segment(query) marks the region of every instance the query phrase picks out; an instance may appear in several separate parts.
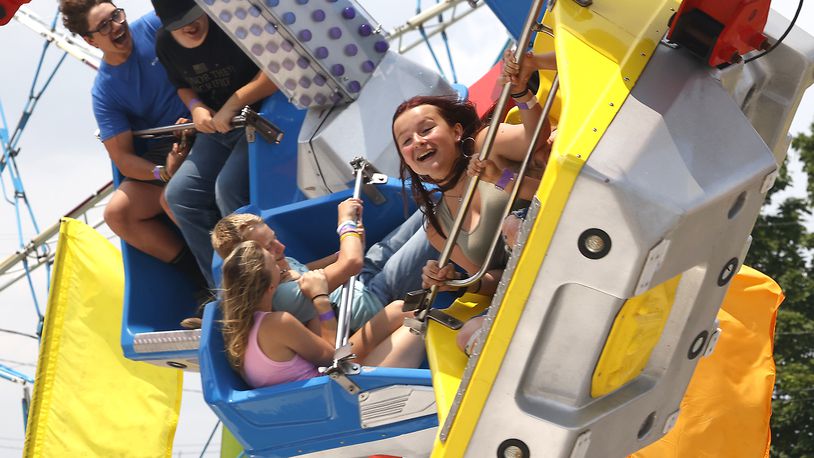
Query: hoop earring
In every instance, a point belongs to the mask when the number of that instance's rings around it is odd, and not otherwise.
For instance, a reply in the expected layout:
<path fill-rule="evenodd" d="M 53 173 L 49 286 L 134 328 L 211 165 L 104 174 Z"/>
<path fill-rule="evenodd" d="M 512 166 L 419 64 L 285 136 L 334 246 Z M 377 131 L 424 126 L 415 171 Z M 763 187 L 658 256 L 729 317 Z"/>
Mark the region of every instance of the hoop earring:
<path fill-rule="evenodd" d="M 473 137 L 470 136 L 460 140 L 460 144 L 463 156 L 467 158 L 471 158 L 475 153 L 474 149 L 475 143 L 475 141 Z M 466 154 L 466 146 L 465 146 L 467 141 L 471 141 L 472 143 L 473 150 L 470 154 Z"/>

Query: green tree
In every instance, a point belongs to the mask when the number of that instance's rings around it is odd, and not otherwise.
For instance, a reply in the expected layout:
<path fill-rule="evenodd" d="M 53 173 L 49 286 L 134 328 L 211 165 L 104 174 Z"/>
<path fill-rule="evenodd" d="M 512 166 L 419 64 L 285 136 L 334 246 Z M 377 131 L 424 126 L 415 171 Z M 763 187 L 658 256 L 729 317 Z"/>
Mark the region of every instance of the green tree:
<path fill-rule="evenodd" d="M 777 193 L 790 187 L 793 179 L 784 165 L 775 186 L 770 192 L 753 232 L 753 243 L 745 262 L 775 279 L 782 287 L 786 298 L 780 308 L 777 316 L 774 353 L 777 370 L 771 421 L 772 435 L 771 456 L 786 458 L 814 457 L 814 306 L 814 276 L 812 272 L 812 249 L 814 245 L 814 235 L 805 227 L 814 205 L 814 135 L 801 133 L 793 139 L 788 161 L 800 161 L 808 179 L 806 196 L 802 197 L 787 197 L 781 200 Z"/>

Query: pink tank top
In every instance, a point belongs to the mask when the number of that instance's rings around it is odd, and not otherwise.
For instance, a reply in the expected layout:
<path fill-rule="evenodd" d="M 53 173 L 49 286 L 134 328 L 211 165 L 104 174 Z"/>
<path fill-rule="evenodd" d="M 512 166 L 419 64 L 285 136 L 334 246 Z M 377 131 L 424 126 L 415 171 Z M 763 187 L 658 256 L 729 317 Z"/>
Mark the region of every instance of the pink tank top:
<path fill-rule="evenodd" d="M 291 360 L 283 362 L 274 361 L 264 354 L 258 343 L 257 334 L 262 321 L 270 312 L 257 311 L 254 315 L 254 322 L 248 338 L 248 342 L 244 358 L 243 370 L 244 378 L 249 385 L 255 388 L 308 379 L 320 375 L 315 365 L 296 354 Z"/>

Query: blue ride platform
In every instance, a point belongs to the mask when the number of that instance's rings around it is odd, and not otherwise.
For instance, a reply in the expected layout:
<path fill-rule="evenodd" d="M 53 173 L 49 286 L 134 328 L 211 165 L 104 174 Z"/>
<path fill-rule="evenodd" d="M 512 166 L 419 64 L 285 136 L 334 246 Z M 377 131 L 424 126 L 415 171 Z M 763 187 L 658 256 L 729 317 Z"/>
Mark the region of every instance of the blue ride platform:
<path fill-rule="evenodd" d="M 251 390 L 229 364 L 224 353 L 224 344 L 218 321 L 220 313 L 217 303 L 209 303 L 205 311 L 200 353 L 200 366 L 205 400 L 251 456 L 288 457 L 325 450 L 341 448 L 374 441 L 380 444 L 380 450 L 387 450 L 388 446 L 380 443 L 399 436 L 426 430 L 431 441 L 437 422 L 434 398 L 432 392 L 430 371 L 426 369 L 410 369 L 363 367 L 360 374 L 348 377 L 362 389 L 360 393 L 350 394 L 329 377 L 322 376 L 308 380 Z M 415 391 L 425 401 L 420 407 L 424 414 L 416 417 L 399 420 L 399 409 L 404 408 L 406 391 Z M 365 406 L 364 401 L 377 390 L 397 388 L 387 399 Z M 368 426 L 367 421 L 381 419 L 382 413 L 391 415 L 393 421 L 377 426 Z"/>
<path fill-rule="evenodd" d="M 328 377 L 317 377 L 310 380 L 251 390 L 230 366 L 225 356 L 223 339 L 220 331 L 218 302 L 206 305 L 199 358 L 204 397 L 218 416 L 250 455 L 286 457 L 326 450 L 375 444 L 376 450 L 396 452 L 404 449 L 406 442 L 433 440 L 437 419 L 430 372 L 425 369 L 363 368 L 360 374 L 349 377 L 362 389 L 360 393 L 350 393 Z M 338 250 L 338 240 L 334 228 L 337 205 L 351 196 L 351 189 L 317 198 L 265 210 L 250 205 L 240 211 L 258 214 L 274 229 L 278 237 L 286 246 L 286 254 L 304 262 L 323 257 Z M 363 192 L 366 237 L 369 245 L 382 238 L 399 225 L 415 210 L 414 202 L 403 200 L 401 180 L 389 179 L 387 183 L 374 186 L 383 202 L 375 203 Z M 220 260 L 216 259 L 213 268 L 216 278 L 220 277 Z"/>
<path fill-rule="evenodd" d="M 178 323 L 185 318 L 195 315 L 197 306 L 193 296 L 194 288 L 186 276 L 173 267 L 122 242 L 122 248 L 126 281 L 121 343 L 125 358 L 184 369 L 197 369 L 197 353 L 200 337 L 200 330 L 181 330 Z M 258 135 L 255 141 L 249 144 L 250 174 L 250 193 L 252 201 L 264 209 L 299 201 L 305 198 L 298 190 L 296 182 L 297 139 L 305 112 L 290 104 L 282 93 L 276 93 L 263 102 L 260 114 L 281 129 L 285 134 L 280 144 L 269 144 Z M 118 184 L 120 175 L 114 166 L 114 176 Z"/>

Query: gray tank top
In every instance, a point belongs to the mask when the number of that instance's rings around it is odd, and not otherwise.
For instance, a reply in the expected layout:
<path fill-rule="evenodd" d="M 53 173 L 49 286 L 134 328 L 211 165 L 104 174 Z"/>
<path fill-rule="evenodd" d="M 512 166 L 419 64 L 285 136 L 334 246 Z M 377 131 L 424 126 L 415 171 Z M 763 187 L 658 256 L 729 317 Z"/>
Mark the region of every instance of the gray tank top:
<path fill-rule="evenodd" d="M 502 223 L 502 213 L 509 199 L 509 194 L 496 188 L 490 183 L 481 181 L 478 185 L 481 205 L 479 222 L 471 232 L 461 230 L 456 243 L 466 257 L 476 265 L 481 266 L 487 257 L 489 246 L 495 232 L 500 230 Z M 454 217 L 442 198 L 437 208 L 437 216 L 441 226 L 447 234 L 454 223 Z M 495 253 L 489 267 L 491 269 L 504 267 L 508 259 L 508 255 L 502 243 L 498 243 L 495 249 Z"/>

